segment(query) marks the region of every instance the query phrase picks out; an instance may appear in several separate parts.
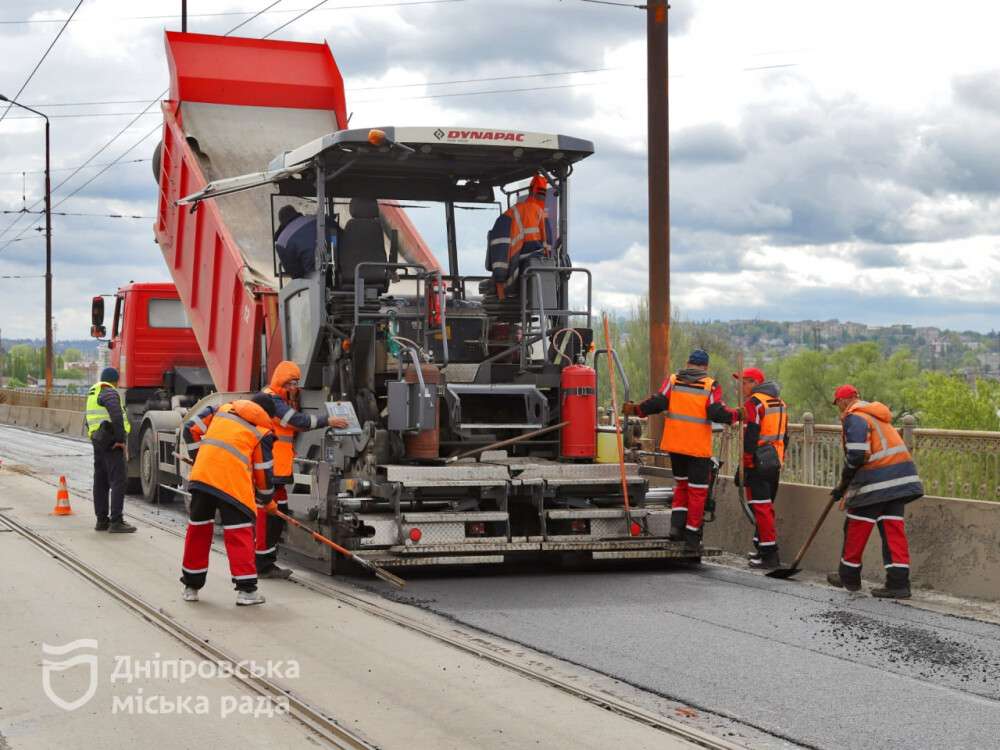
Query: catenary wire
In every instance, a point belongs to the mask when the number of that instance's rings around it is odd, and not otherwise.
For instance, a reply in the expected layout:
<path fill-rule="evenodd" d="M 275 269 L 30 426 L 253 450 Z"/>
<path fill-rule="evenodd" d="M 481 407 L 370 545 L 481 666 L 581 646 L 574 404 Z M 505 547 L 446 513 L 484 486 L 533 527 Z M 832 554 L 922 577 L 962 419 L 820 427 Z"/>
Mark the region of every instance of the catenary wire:
<path fill-rule="evenodd" d="M 79 1 L 50 44 L 29 74 L 20 88 L 12 98 L 16 101 L 32 79 L 56 44 L 82 4 L 84 0 Z M 8 102 L 8 106 L 0 116 L 0 123 L 4 120 L 14 104 Z"/>
<path fill-rule="evenodd" d="M 115 166 L 125 156 L 159 130 L 161 126 L 158 124 L 127 149 L 100 171 L 58 201 L 53 207 L 57 207 Z M 53 192 L 70 180 L 82 169 L 122 135 L 141 117 L 168 92 L 169 88 L 163 91 L 110 140 L 93 154 L 77 169 L 57 185 Z M 20 220 L 19 214 L 0 234 L 0 239 Z M 32 225 L 25 226 L 14 239 L 18 239 L 40 222 L 39 220 Z M 244 24 L 242 22 L 226 32 L 223 36 L 227 36 Z M 295 17 L 293 21 L 301 20 L 310 10 Z M 0 248 L 0 253 L 10 245 L 10 240 Z M 31 206 L 31 209 L 37 208 L 41 200 Z M 272 8 L 277 3 L 270 3 L 265 9 Z M 287 23 L 278 28 L 284 28 Z"/>

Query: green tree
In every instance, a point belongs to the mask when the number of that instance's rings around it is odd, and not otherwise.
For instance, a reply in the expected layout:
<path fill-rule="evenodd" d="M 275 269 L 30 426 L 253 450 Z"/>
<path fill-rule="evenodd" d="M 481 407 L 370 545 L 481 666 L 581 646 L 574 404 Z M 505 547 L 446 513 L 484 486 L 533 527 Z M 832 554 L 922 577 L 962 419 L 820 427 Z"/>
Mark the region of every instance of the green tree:
<path fill-rule="evenodd" d="M 1000 419 L 997 414 L 1000 404 L 1000 381 L 980 379 L 971 387 L 964 378 L 937 372 L 927 372 L 909 387 L 908 399 L 913 403 L 919 426 L 923 427 L 945 429 L 984 430 L 995 431 L 1000 429 Z"/>

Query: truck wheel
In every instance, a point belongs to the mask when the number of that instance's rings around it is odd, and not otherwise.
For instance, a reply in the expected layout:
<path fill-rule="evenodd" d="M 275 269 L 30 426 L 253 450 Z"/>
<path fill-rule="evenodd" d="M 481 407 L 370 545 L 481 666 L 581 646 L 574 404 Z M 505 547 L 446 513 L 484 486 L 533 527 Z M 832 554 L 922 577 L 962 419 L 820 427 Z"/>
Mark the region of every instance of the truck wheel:
<path fill-rule="evenodd" d="M 140 469 L 140 478 L 142 493 L 145 500 L 152 503 L 156 502 L 159 494 L 160 474 L 155 430 L 147 427 L 143 432 L 140 442 L 140 455 L 139 459 Z"/>

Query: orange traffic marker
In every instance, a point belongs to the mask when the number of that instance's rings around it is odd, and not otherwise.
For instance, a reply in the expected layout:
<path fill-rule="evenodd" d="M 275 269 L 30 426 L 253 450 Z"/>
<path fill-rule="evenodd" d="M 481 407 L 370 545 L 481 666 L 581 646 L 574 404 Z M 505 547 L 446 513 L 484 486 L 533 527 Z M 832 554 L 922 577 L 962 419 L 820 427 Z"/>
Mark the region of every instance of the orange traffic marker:
<path fill-rule="evenodd" d="M 66 482 L 65 476 L 60 476 L 59 485 L 56 496 L 56 504 L 52 514 L 57 515 L 69 515 L 73 514 L 70 503 L 68 489 Z"/>

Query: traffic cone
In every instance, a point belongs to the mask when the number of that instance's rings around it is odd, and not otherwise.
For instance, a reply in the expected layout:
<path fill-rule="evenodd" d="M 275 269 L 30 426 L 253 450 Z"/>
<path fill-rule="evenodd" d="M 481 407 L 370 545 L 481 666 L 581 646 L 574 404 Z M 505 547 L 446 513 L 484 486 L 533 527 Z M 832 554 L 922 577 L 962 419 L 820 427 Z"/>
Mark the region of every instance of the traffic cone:
<path fill-rule="evenodd" d="M 73 514 L 70 503 L 68 489 L 66 482 L 65 476 L 60 476 L 59 485 L 56 496 L 56 504 L 53 511 L 53 515 L 69 515 Z"/>

